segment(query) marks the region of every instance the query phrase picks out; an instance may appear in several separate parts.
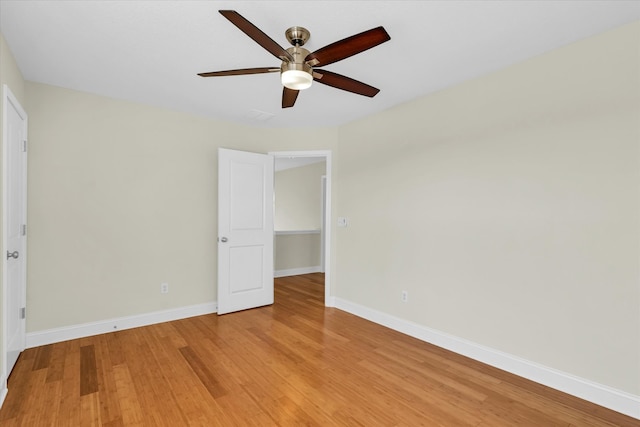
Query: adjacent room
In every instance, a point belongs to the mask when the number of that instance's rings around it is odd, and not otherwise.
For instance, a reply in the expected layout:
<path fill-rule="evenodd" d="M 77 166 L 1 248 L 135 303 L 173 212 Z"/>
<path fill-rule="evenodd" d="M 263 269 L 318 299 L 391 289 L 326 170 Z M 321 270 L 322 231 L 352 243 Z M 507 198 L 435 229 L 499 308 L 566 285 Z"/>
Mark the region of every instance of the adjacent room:
<path fill-rule="evenodd" d="M 251 425 L 640 426 L 640 2 L 636 1 L 125 1 L 0 1 L 0 60 L 2 159 L 2 274 L 0 278 L 0 425 Z"/>

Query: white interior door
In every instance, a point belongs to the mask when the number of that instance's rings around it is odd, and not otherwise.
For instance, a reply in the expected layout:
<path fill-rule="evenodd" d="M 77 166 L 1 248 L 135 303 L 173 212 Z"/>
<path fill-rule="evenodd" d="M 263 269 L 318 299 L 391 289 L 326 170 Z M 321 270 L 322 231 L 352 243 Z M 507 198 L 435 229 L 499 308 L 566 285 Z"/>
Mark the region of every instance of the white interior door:
<path fill-rule="evenodd" d="M 218 305 L 217 314 L 222 314 L 272 304 L 274 299 L 273 278 L 273 178 L 273 156 L 225 149 L 220 148 L 218 152 L 219 160 L 218 185 Z"/>
<path fill-rule="evenodd" d="M 26 258 L 26 159 L 27 115 L 5 84 L 3 98 L 4 106 L 5 132 L 3 136 L 4 179 L 3 198 L 4 252 L 2 255 L 4 270 L 4 300 L 5 339 L 4 343 L 6 354 L 5 379 L 9 375 L 20 353 L 25 347 Z"/>

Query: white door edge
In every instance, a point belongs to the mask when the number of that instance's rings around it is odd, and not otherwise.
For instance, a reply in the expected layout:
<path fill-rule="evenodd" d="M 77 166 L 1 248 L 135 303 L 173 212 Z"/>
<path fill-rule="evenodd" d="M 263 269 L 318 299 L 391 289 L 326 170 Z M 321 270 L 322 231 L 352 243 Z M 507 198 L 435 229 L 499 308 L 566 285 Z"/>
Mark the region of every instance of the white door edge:
<path fill-rule="evenodd" d="M 284 151 L 268 152 L 275 158 L 290 158 L 294 157 L 303 158 L 308 158 L 313 157 L 324 158 L 326 163 L 326 201 L 324 222 L 323 226 L 325 238 L 324 256 L 325 268 L 325 306 L 330 307 L 334 306 L 331 290 L 331 282 L 332 276 L 331 271 L 331 260 L 332 212 L 332 177 L 331 166 L 332 154 L 331 150 L 313 150 L 309 151 Z"/>
<path fill-rule="evenodd" d="M 7 227 L 7 169 L 7 155 L 8 149 L 7 145 L 9 136 L 7 123 L 8 115 L 8 110 L 11 105 L 23 120 L 24 126 L 23 132 L 26 141 L 28 126 L 26 113 L 8 86 L 4 83 L 3 88 L 3 120 L 2 153 L 3 157 L 2 164 L 2 233 L 2 322 L 2 337 L 1 372 L 0 378 L 2 382 L 0 385 L 2 392 L 6 391 L 8 375 L 7 368 L 8 334 L 7 281 L 7 257 L 4 255 L 8 252 Z M 23 177 L 25 184 L 27 179 L 26 160 L 25 156 L 23 171 Z M 26 287 L 23 286 L 21 299 L 24 305 L 26 299 Z M 26 331 L 23 330 L 22 343 L 23 350 L 26 343 Z M 21 255 L 26 258 L 26 243 Z M 24 197 L 24 214 L 26 217 L 26 197 Z"/>

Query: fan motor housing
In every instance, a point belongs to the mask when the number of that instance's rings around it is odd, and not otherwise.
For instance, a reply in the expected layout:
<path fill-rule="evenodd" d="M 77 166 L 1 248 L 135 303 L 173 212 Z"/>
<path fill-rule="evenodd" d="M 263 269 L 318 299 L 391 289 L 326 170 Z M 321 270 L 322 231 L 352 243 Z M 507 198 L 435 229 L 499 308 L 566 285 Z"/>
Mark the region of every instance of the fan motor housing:
<path fill-rule="evenodd" d="M 311 66 L 305 62 L 305 58 L 309 55 L 309 51 L 300 47 L 295 46 L 287 49 L 295 61 L 283 61 L 281 65 L 281 81 L 284 86 L 290 89 L 298 90 L 308 88 L 313 80 L 313 70 Z"/>
<path fill-rule="evenodd" d="M 291 62 L 283 61 L 282 65 L 283 71 L 285 66 L 291 66 L 291 68 L 285 68 L 288 69 L 297 69 L 306 71 L 311 72 L 311 67 L 305 63 L 305 59 L 310 53 L 308 50 L 300 47 L 294 46 L 286 49 L 295 60 Z"/>
<path fill-rule="evenodd" d="M 303 60 L 311 53 L 308 50 L 300 47 L 295 46 L 287 49 L 287 50 L 295 60 L 292 62 L 283 61 L 281 65 L 281 73 L 290 70 L 297 70 L 306 72 L 312 75 L 312 67 Z"/>

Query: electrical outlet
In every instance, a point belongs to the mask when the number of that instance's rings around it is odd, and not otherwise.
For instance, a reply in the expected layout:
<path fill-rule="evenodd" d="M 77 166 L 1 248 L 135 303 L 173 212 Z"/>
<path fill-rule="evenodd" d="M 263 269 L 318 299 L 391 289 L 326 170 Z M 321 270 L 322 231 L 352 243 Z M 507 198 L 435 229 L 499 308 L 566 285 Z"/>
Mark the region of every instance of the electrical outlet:
<path fill-rule="evenodd" d="M 163 294 L 165 294 L 169 292 L 169 284 L 167 283 L 161 283 L 160 288 L 160 292 Z"/>
<path fill-rule="evenodd" d="M 401 294 L 401 301 L 404 303 L 408 302 L 408 292 L 405 290 L 403 290 Z"/>

